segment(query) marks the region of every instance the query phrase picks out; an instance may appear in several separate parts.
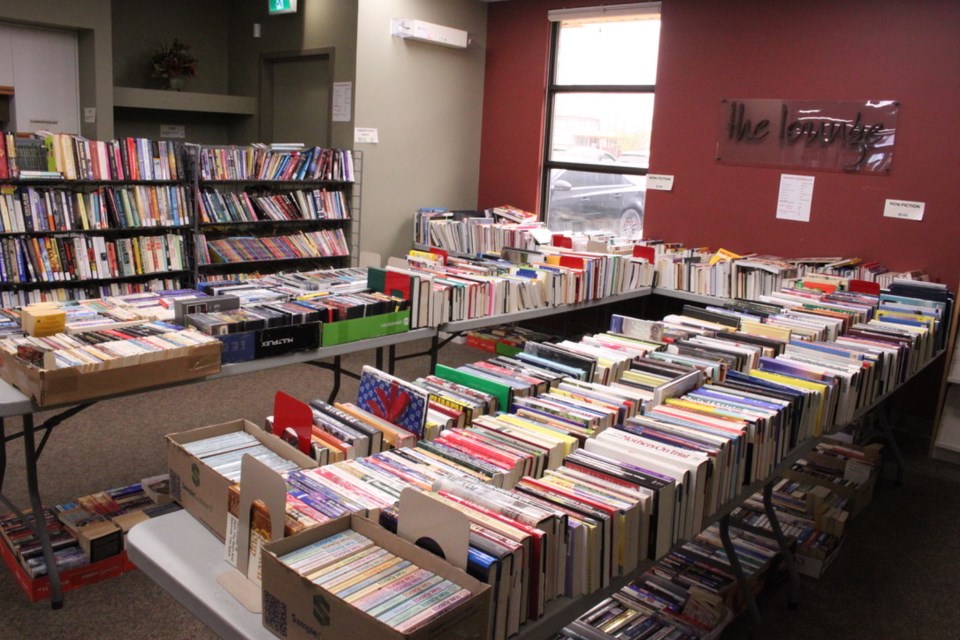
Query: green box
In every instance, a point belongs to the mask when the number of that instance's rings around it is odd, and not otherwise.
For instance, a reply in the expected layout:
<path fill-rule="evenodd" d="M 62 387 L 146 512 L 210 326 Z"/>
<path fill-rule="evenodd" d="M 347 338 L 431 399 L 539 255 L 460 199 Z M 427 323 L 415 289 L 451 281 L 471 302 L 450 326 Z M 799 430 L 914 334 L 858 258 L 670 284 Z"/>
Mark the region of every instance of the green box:
<path fill-rule="evenodd" d="M 331 323 L 324 323 L 321 332 L 321 346 L 326 347 L 366 339 L 405 332 L 409 330 L 409 322 L 410 310 L 405 310 L 397 312 Z"/>
<path fill-rule="evenodd" d="M 513 357 L 523 351 L 523 347 L 510 344 L 501 341 L 497 341 L 495 349 L 497 354 L 509 357 Z"/>

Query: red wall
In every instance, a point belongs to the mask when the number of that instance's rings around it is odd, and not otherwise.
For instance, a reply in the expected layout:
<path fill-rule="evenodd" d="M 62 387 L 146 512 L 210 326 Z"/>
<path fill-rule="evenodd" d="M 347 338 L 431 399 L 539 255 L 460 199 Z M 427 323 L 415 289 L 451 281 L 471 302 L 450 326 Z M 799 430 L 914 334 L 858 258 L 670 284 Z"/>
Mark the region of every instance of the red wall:
<path fill-rule="evenodd" d="M 651 155 L 651 172 L 676 176 L 673 192 L 649 192 L 644 236 L 706 246 L 784 255 L 846 255 L 878 260 L 894 269 L 921 268 L 955 288 L 960 273 L 960 195 L 960 145 L 955 127 L 960 124 L 960 3 L 953 0 L 819 0 L 764 2 L 753 0 L 664 0 L 660 53 Z M 887 176 L 721 164 L 714 159 L 722 98 L 765 98 L 807 100 L 895 99 L 901 103 L 892 170 Z M 550 28 L 545 16 L 550 8 L 612 4 L 598 1 L 514 0 L 489 5 L 487 67 L 478 207 L 509 203 L 530 210 L 538 209 L 545 85 Z M 810 223 L 786 221 L 774 218 L 781 173 L 816 176 Z M 886 197 L 926 202 L 921 223 L 882 217 Z"/>

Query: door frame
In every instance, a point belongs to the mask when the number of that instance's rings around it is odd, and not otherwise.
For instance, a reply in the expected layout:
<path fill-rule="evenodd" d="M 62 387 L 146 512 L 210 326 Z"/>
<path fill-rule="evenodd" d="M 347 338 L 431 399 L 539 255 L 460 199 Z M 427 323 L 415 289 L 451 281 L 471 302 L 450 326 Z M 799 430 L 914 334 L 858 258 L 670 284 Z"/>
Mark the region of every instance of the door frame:
<path fill-rule="evenodd" d="M 274 78 L 273 67 L 274 63 L 318 59 L 326 60 L 329 66 L 332 79 L 335 66 L 335 47 L 328 47 L 293 51 L 262 53 L 260 57 L 259 126 L 259 139 L 264 141 L 266 132 L 273 133 L 273 82 Z M 322 146 L 329 147 L 332 134 L 332 122 L 328 121 L 326 129 L 327 133 L 326 140 L 321 141 Z M 329 93 L 331 102 L 328 106 L 328 114 L 332 114 L 332 99 L 333 93 L 331 85 Z"/>

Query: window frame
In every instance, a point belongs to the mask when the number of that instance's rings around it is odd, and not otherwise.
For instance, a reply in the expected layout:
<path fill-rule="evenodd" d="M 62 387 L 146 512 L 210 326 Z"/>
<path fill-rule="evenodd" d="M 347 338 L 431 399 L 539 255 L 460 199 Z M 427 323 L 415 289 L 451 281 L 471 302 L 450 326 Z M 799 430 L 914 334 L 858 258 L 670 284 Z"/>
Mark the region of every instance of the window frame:
<path fill-rule="evenodd" d="M 598 93 L 627 95 L 646 94 L 655 94 L 656 84 L 624 84 L 620 85 L 608 84 L 599 85 L 587 84 L 558 84 L 557 79 L 559 51 L 559 41 L 563 18 L 558 16 L 555 20 L 551 15 L 550 52 L 547 71 L 548 82 L 546 91 L 545 114 L 540 186 L 540 219 L 549 225 L 548 219 L 551 176 L 555 170 L 569 170 L 624 175 L 647 176 L 649 169 L 649 161 L 647 167 L 636 167 L 628 165 L 614 165 L 597 163 L 551 160 L 554 139 L 553 122 L 556 96 L 574 93 Z M 660 3 L 644 3 L 646 9 L 660 14 Z M 584 12 L 594 11 L 599 15 L 603 13 L 603 6 L 595 9 L 570 10 Z"/>

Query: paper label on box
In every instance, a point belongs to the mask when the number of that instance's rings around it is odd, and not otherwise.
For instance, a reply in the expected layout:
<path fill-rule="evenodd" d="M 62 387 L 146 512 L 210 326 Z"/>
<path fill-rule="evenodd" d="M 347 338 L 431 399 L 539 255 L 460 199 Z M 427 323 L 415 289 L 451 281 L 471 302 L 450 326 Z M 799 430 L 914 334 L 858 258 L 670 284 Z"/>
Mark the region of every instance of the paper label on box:
<path fill-rule="evenodd" d="M 845 466 L 844 473 L 844 479 L 861 485 L 866 484 L 869 480 L 873 467 L 855 460 L 848 460 Z"/>

